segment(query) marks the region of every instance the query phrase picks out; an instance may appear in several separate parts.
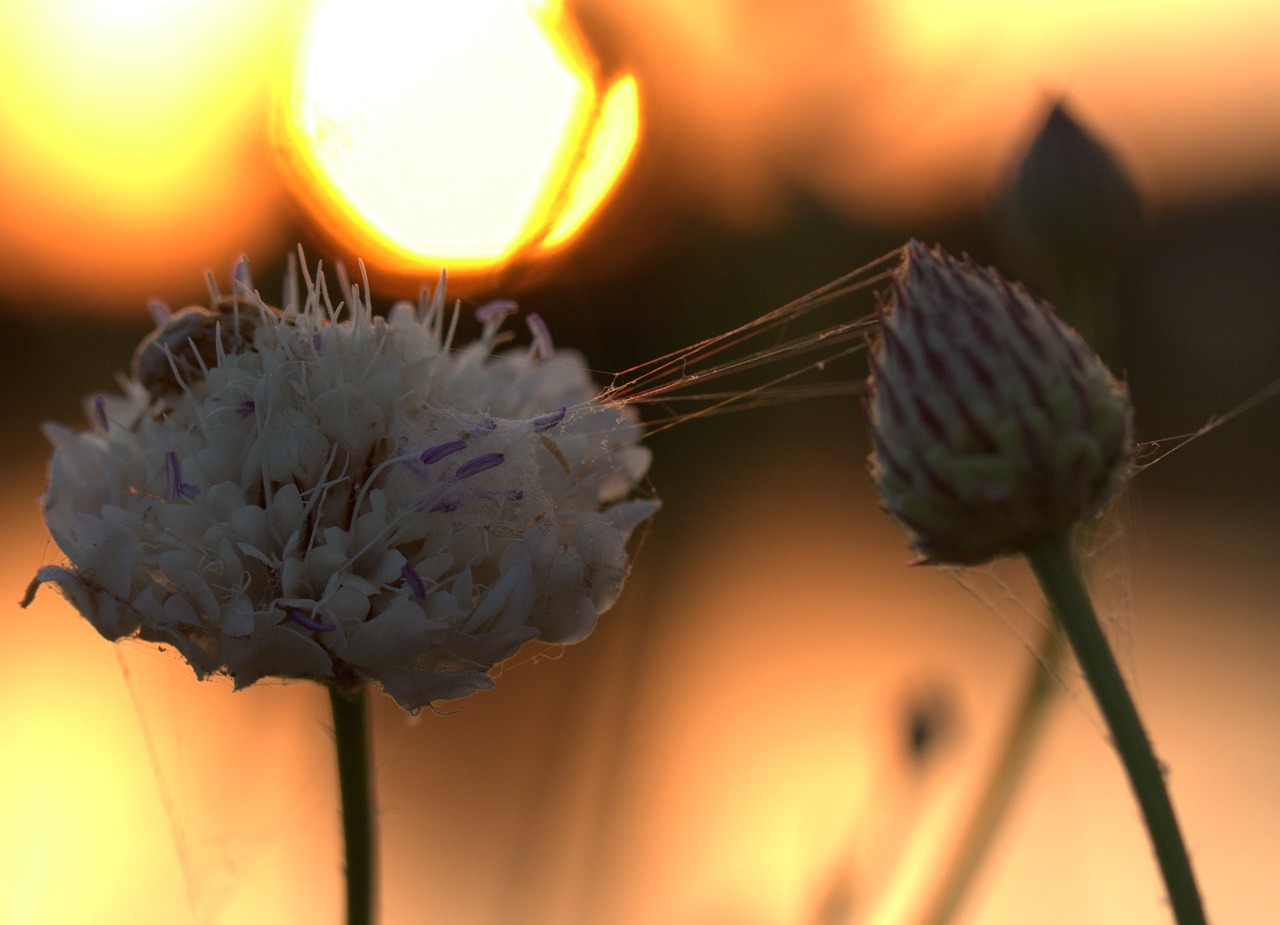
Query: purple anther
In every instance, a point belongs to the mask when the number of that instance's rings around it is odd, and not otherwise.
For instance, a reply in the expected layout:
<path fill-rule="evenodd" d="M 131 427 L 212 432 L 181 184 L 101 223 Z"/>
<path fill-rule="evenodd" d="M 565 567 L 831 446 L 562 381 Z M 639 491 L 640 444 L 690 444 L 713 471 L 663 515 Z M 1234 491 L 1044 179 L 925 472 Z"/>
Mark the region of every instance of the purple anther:
<path fill-rule="evenodd" d="M 305 614 L 299 609 L 291 609 L 289 613 L 289 619 L 306 629 L 313 632 L 330 632 L 338 628 L 336 625 L 328 624 L 310 617 Z"/>
<path fill-rule="evenodd" d="M 457 500 L 447 499 L 438 503 L 430 509 L 429 513 L 450 513 L 454 511 L 458 508 L 459 504 Z"/>
<path fill-rule="evenodd" d="M 557 425 L 565 418 L 567 411 L 567 407 L 562 407 L 557 411 L 536 419 L 532 422 L 535 431 L 540 433 L 549 430 Z"/>
<path fill-rule="evenodd" d="M 537 313 L 530 313 L 526 318 L 526 323 L 532 335 L 535 351 L 544 359 L 550 359 L 554 353 L 554 345 L 547 325 Z"/>
<path fill-rule="evenodd" d="M 496 467 L 503 463 L 505 456 L 500 453 L 487 453 L 469 460 L 458 467 L 454 476 L 459 480 L 468 478 Z"/>
<path fill-rule="evenodd" d="M 93 412 L 95 421 L 99 427 L 104 433 L 108 431 L 109 424 L 106 414 L 105 401 L 104 397 L 100 395 L 94 398 L 93 403 Z"/>
<path fill-rule="evenodd" d="M 406 563 L 401 570 L 401 575 L 405 582 L 409 587 L 415 600 L 420 602 L 425 599 L 426 590 L 422 580 L 410 564 Z"/>
<path fill-rule="evenodd" d="M 199 495 L 199 490 L 196 486 L 185 483 L 182 479 L 181 466 L 176 451 L 168 451 L 165 455 L 167 483 L 167 495 L 170 500 L 176 500 L 180 497 L 191 499 Z"/>
<path fill-rule="evenodd" d="M 426 450 L 420 455 L 420 461 L 425 464 L 432 464 L 451 454 L 466 448 L 466 443 L 462 441 L 451 441 L 437 445 Z"/>
<path fill-rule="evenodd" d="M 316 352 L 321 352 L 323 345 L 323 339 L 321 334 L 318 332 L 314 334 L 312 339 L 314 348 Z"/>
<path fill-rule="evenodd" d="M 249 294 L 253 292 L 253 284 L 249 261 L 247 255 L 241 254 L 237 259 L 233 271 L 233 284 L 234 294 Z"/>
<path fill-rule="evenodd" d="M 518 304 L 512 300 L 493 300 L 478 307 L 475 311 L 475 318 L 482 323 L 487 323 L 492 320 L 504 318 L 518 310 Z"/>
<path fill-rule="evenodd" d="M 253 414 L 256 407 L 254 400 L 248 399 L 236 406 L 235 412 L 238 417 L 245 418 Z"/>

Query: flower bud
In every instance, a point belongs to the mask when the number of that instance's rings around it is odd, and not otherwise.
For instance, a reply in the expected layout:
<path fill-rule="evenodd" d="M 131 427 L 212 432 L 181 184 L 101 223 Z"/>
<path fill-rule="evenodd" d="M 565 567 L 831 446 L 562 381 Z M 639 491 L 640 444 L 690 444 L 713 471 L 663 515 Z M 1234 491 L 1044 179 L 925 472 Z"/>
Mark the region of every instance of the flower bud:
<path fill-rule="evenodd" d="M 868 412 L 873 449 L 868 466 L 886 509 L 911 533 L 911 544 L 928 562 L 968 565 L 1015 553 L 1096 513 L 1127 474 L 1132 454 L 1132 415 L 1127 391 L 1074 331 L 1057 317 L 1051 306 L 995 272 L 912 241 L 893 278 L 891 302 L 882 312 L 879 340 L 871 347 Z"/>
<path fill-rule="evenodd" d="M 1083 127 L 1061 101 L 1055 102 L 1017 169 L 1003 203 L 1004 230 L 1023 249 L 1031 250 L 1036 261 L 1056 264 L 1060 273 L 1083 272 L 1100 263 L 1109 264 L 1139 238 L 1142 224 L 1140 198 L 1131 181 L 1114 154 Z"/>

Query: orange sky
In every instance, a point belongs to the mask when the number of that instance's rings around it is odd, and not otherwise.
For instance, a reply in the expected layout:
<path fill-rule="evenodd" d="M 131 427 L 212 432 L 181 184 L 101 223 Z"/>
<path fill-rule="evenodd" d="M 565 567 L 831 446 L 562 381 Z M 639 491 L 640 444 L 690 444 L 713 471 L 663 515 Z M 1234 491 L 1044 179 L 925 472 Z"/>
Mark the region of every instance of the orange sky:
<path fill-rule="evenodd" d="M 798 185 L 856 216 L 920 216 L 953 209 L 987 196 L 1037 123 L 1048 95 L 1065 92 L 1077 114 L 1116 148 L 1154 206 L 1280 183 L 1280 6 L 1262 1 L 1037 4 L 1034 15 L 1010 0 L 957 4 L 948 0 L 914 0 L 885 6 L 830 0 L 800 5 L 658 2 L 641 7 L 612 0 L 584 0 L 576 6 L 607 72 L 623 66 L 637 74 L 649 156 L 659 158 L 664 190 L 737 223 L 767 222 L 788 185 Z M 0 166 L 0 293 L 27 301 L 91 290 L 95 301 L 138 307 L 152 294 L 197 296 L 205 267 L 221 271 L 242 250 L 261 260 L 280 251 L 292 211 L 270 150 L 270 106 L 298 29 L 302 0 L 249 4 L 200 2 L 175 6 L 58 0 L 45 4 L 10 4 L 0 13 L 0 128 L 7 140 Z M 415 173 L 405 184 L 434 182 L 413 159 Z"/>

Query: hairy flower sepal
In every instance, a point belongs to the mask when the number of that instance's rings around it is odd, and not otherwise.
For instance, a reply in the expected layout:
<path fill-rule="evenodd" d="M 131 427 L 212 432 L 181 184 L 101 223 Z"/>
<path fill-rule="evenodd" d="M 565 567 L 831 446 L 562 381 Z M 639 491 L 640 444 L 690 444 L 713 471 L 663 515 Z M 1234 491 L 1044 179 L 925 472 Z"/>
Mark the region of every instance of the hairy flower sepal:
<path fill-rule="evenodd" d="M 457 314 L 445 310 L 443 286 L 416 306 L 399 302 L 383 320 L 353 286 L 347 311 L 330 304 L 322 276 L 311 282 L 302 305 L 288 286 L 283 311 L 270 308 L 251 290 L 246 267 L 237 273 L 238 294 L 215 299 L 214 310 L 189 309 L 168 318 L 139 350 L 123 394 L 89 401 L 90 430 L 46 426 L 55 450 L 44 506 L 46 524 L 69 563 L 41 568 L 35 582 L 53 582 L 108 640 L 132 636 L 176 647 L 201 677 L 224 672 L 241 688 L 264 677 L 309 678 L 344 687 L 363 677 L 377 682 L 408 710 L 492 686 L 488 670 L 530 640 L 569 644 L 584 637 L 616 598 L 628 571 L 627 537 L 659 507 L 657 501 L 632 497 L 650 462 L 633 409 L 600 400 L 580 355 L 553 349 L 544 324 L 531 315 L 532 347 L 495 354 L 512 303 L 492 303 L 476 311 L 484 332 L 468 346 L 453 346 Z"/>
<path fill-rule="evenodd" d="M 968 565 L 1017 552 L 1098 512 L 1128 471 L 1132 453 L 1132 414 L 1127 392 L 1074 331 L 1057 317 L 1051 306 L 995 272 L 912 241 L 893 279 L 891 300 L 881 311 L 880 336 L 871 349 L 868 411 L 873 448 L 869 468 L 886 509 L 910 532 L 912 545 L 929 562 Z"/>

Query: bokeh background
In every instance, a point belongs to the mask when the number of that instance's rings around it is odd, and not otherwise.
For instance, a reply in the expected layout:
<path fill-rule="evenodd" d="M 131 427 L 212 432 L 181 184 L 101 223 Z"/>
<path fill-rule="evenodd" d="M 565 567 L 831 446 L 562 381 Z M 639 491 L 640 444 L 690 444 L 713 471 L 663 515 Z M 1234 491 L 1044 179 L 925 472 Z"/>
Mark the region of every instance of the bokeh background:
<path fill-rule="evenodd" d="M 801 3 L 589 0 L 534 12 L 542 34 L 573 24 L 550 57 L 580 69 L 551 123 L 568 133 L 527 165 L 485 166 L 478 152 L 535 150 L 528 88 L 515 53 L 483 44 L 529 4 L 449 27 L 442 9 L 376 30 L 395 4 L 370 5 L 318 59 L 340 102 L 309 98 L 312 134 L 289 127 L 305 43 L 324 4 L 293 0 L 166 3 L 59 0 L 0 9 L 0 382 L 4 389 L 0 654 L 0 920 L 10 924 L 339 922 L 341 888 L 340 823 L 324 693 L 305 684 L 198 684 L 170 652 L 106 643 L 54 593 L 16 607 L 35 569 L 58 557 L 38 516 L 48 451 L 40 421 L 79 423 L 81 395 L 109 387 L 150 325 L 146 302 L 203 303 L 207 267 L 226 287 L 235 255 L 247 253 L 264 294 L 277 292 L 286 250 L 301 242 L 310 260 L 366 256 L 377 298 L 404 295 L 452 264 L 451 290 L 469 303 L 514 296 L 606 375 L 749 321 L 919 236 L 1038 282 L 1002 239 L 997 204 L 1020 158 L 1057 98 L 1117 156 L 1143 198 L 1144 226 L 1118 264 L 1108 359 L 1129 378 L 1142 440 L 1176 437 L 1235 407 L 1280 376 L 1280 9 L 1261 0 L 1108 3 L 807 0 Z M 815 399 L 691 420 L 653 437 L 652 486 L 666 506 L 641 543 L 629 589 L 590 640 L 562 652 L 525 652 L 503 670 L 495 690 L 417 718 L 374 704 L 385 922 L 767 925 L 916 922 L 1030 667 L 1038 599 L 1016 563 L 963 574 L 913 568 L 903 537 L 878 509 L 862 466 L 867 449 L 856 397 Z M 1214 920 L 1274 922 L 1280 892 L 1280 402 L 1268 401 L 1143 470 L 1111 513 L 1095 574 L 1120 652 L 1163 760 Z M 1160 886 L 1129 790 L 1074 669 L 1069 668 L 1023 787 L 956 920 L 970 925 L 1167 922 Z M 492 208 L 503 180 L 521 170 L 558 179 L 512 209 L 533 224 L 509 229 L 492 262 L 386 244 L 324 178 L 323 148 L 352 152 L 406 201 L 447 188 L 457 199 L 418 209 L 457 226 Z M 571 229 L 561 222 L 615 86 L 634 89 L 636 147 L 598 168 L 604 203 Z M 866 372 L 848 358 L 828 375 L 855 384 Z M 838 308 L 853 318 L 873 308 L 865 292 Z"/>

